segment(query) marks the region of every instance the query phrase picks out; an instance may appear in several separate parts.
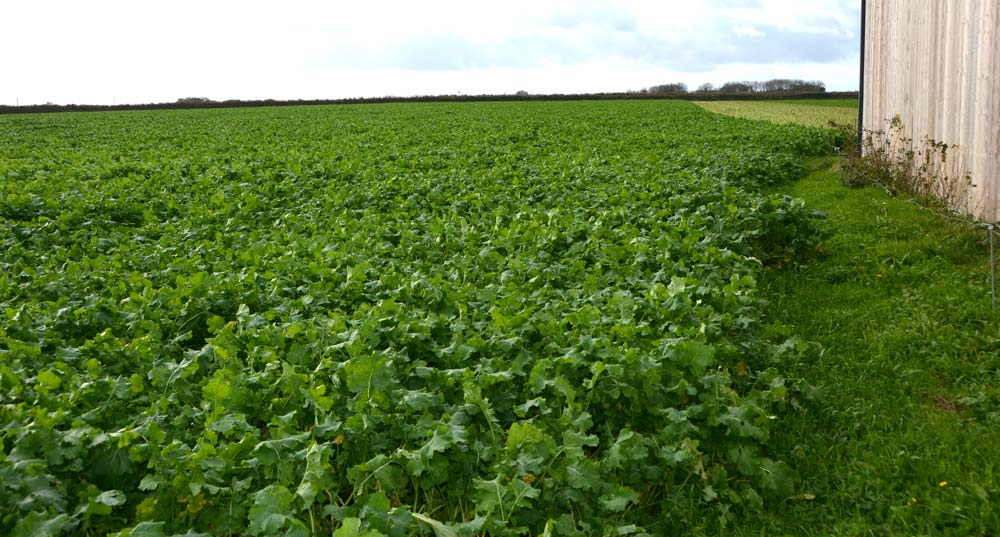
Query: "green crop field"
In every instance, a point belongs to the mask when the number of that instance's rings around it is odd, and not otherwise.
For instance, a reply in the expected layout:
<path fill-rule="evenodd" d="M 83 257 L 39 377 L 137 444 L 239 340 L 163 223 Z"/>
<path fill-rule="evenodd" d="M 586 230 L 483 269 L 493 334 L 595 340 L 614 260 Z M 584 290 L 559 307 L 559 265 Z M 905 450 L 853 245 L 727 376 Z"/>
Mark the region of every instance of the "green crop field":
<path fill-rule="evenodd" d="M 722 525 L 801 493 L 791 460 L 767 442 L 776 423 L 809 395 L 809 387 L 783 375 L 783 363 L 804 350 L 800 339 L 763 330 L 757 279 L 765 267 L 782 266 L 815 243 L 815 215 L 799 200 L 760 189 L 801 176 L 803 156 L 828 154 L 836 143 L 833 131 L 724 118 L 685 102 L 419 104 L 9 116 L 0 118 L 0 523 L 4 534 L 168 535 L 177 534 L 493 535 L 660 534 L 679 531 L 692 522 Z"/>
<path fill-rule="evenodd" d="M 660 535 L 994 535 L 1000 526 L 1000 333 L 989 303 L 988 243 L 983 228 L 924 202 L 892 198 L 876 187 L 850 189 L 840 183 L 833 148 L 845 141 L 820 118 L 856 111 L 846 106 L 744 102 L 727 110 L 771 122 L 719 115 L 680 100 L 330 106 L 0 116 L 0 534 L 20 536 L 324 535 L 345 536 Z"/>
<path fill-rule="evenodd" d="M 833 99 L 827 100 L 813 99 L 807 100 L 730 101 L 700 101 L 695 103 L 710 111 L 726 115 L 751 119 L 768 121 L 781 124 L 799 124 L 820 127 L 829 127 L 831 123 L 848 126 L 857 125 L 858 101 L 854 99 Z"/>

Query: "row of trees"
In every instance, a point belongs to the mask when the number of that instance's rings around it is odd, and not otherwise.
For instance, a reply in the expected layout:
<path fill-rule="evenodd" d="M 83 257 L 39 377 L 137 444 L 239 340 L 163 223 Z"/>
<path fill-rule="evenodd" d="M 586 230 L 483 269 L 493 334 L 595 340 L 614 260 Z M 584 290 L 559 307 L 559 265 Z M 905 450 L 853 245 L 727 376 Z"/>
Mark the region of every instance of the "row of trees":
<path fill-rule="evenodd" d="M 699 93 L 754 94 L 759 93 L 822 93 L 826 91 L 825 83 L 818 81 L 809 81 L 794 79 L 773 79 L 765 81 L 746 81 L 728 82 L 718 87 L 710 83 L 701 84 L 694 92 Z M 640 91 L 640 93 L 657 95 L 685 93 L 689 92 L 687 85 L 683 83 L 671 83 L 669 84 L 655 85 Z"/>
<path fill-rule="evenodd" d="M 59 105 L 52 103 L 22 106 L 0 105 L 0 114 L 86 111 L 184 109 L 191 108 L 218 108 L 352 104 L 365 104 L 407 102 L 563 101 L 578 100 L 651 99 L 730 100 L 755 100 L 805 98 L 857 98 L 857 92 L 826 92 L 820 82 L 819 90 L 800 89 L 788 91 L 757 91 L 748 83 L 734 83 L 749 87 L 736 86 L 742 92 L 737 92 L 728 84 L 716 89 L 703 85 L 697 91 L 689 92 L 684 84 L 655 86 L 652 92 L 648 89 L 639 91 L 633 90 L 625 92 L 581 94 L 531 94 L 522 90 L 514 94 L 450 95 L 432 95 L 405 97 L 393 96 L 366 98 L 321 99 L 311 100 L 233 100 L 217 101 L 202 97 L 184 97 L 172 102 L 119 105 Z M 669 89 L 655 89 L 664 87 Z"/>

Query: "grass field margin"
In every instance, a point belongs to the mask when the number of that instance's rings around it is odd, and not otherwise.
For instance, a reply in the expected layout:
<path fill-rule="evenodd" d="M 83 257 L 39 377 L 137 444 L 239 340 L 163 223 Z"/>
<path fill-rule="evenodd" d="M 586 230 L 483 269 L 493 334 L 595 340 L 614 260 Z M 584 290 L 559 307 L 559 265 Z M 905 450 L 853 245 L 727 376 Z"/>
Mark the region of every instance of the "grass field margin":
<path fill-rule="evenodd" d="M 817 388 L 818 397 L 783 423 L 774 441 L 790 451 L 803 480 L 801 492 L 815 500 L 790 501 L 764 525 L 772 531 L 820 535 L 988 535 L 1000 528 L 1000 404 L 1000 346 L 997 318 L 990 309 L 987 233 L 977 225 L 889 195 L 876 188 L 851 189 L 841 185 L 833 162 L 826 160 L 815 163 L 815 172 L 783 190 L 828 215 L 821 250 L 812 261 L 768 273 L 762 283 L 774 329 L 797 334 L 813 347 L 802 362 L 789 365 L 788 372 Z"/>
<path fill-rule="evenodd" d="M 805 200 L 808 207 L 825 213 L 824 240 L 813 259 L 767 272 L 762 284 L 772 331 L 798 335 L 809 349 L 798 363 L 787 364 L 786 371 L 814 388 L 814 397 L 781 423 L 773 440 L 777 449 L 788 451 L 801 478 L 800 494 L 762 516 L 750 519 L 733 533 L 741 535 L 995 535 L 1000 528 L 1000 342 L 997 317 L 991 310 L 988 235 L 981 225 L 917 200 L 896 198 L 875 187 L 849 188 L 841 183 L 836 158 L 811 161 L 809 176 L 777 190 Z M 706 108 L 743 117 L 820 125 L 843 111 L 843 118 L 856 117 L 856 108 L 748 102 L 744 103 L 698 103 Z"/>

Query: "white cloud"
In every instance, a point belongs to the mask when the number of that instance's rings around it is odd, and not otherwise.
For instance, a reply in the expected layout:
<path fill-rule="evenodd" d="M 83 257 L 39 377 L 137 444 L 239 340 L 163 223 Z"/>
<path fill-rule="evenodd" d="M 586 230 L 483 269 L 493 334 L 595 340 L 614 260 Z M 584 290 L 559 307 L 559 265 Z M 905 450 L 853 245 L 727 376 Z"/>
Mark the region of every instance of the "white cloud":
<path fill-rule="evenodd" d="M 759 30 L 752 25 L 748 24 L 743 24 L 745 25 L 738 26 L 733 29 L 733 33 L 738 37 L 761 38 L 765 37 L 767 35 Z"/>
<path fill-rule="evenodd" d="M 858 6 L 851 0 L 693 0 L 682 2 L 581 0 L 480 2 L 451 0 L 358 2 L 307 0 L 287 0 L 281 3 L 258 0 L 93 1 L 19 0 L 4 6 L 5 29 L 0 34 L 0 103 L 85 102 L 95 103 L 169 101 L 188 95 L 215 98 L 315 98 L 442 93 L 562 92 L 617 91 L 682 80 L 692 87 L 704 82 L 781 77 L 825 80 L 831 89 L 856 88 Z"/>

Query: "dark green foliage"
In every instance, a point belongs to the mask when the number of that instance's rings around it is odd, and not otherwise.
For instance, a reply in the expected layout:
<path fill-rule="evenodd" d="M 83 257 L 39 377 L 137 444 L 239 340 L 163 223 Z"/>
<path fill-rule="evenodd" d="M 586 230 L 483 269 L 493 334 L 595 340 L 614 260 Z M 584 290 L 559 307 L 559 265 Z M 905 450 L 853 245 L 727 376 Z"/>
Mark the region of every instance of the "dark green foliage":
<path fill-rule="evenodd" d="M 207 534 L 470 535 L 653 533 L 676 530 L 695 517 L 731 518 L 792 493 L 795 473 L 767 447 L 772 425 L 797 388 L 777 367 L 794 346 L 762 337 L 756 279 L 763 263 L 781 262 L 813 244 L 813 216 L 798 200 L 757 190 L 801 172 L 796 155 L 830 151 L 830 131 L 721 119 L 684 102 L 408 105 L 11 117 L 0 122 L 0 526 L 16 534 L 77 533 L 137 535 Z"/>

